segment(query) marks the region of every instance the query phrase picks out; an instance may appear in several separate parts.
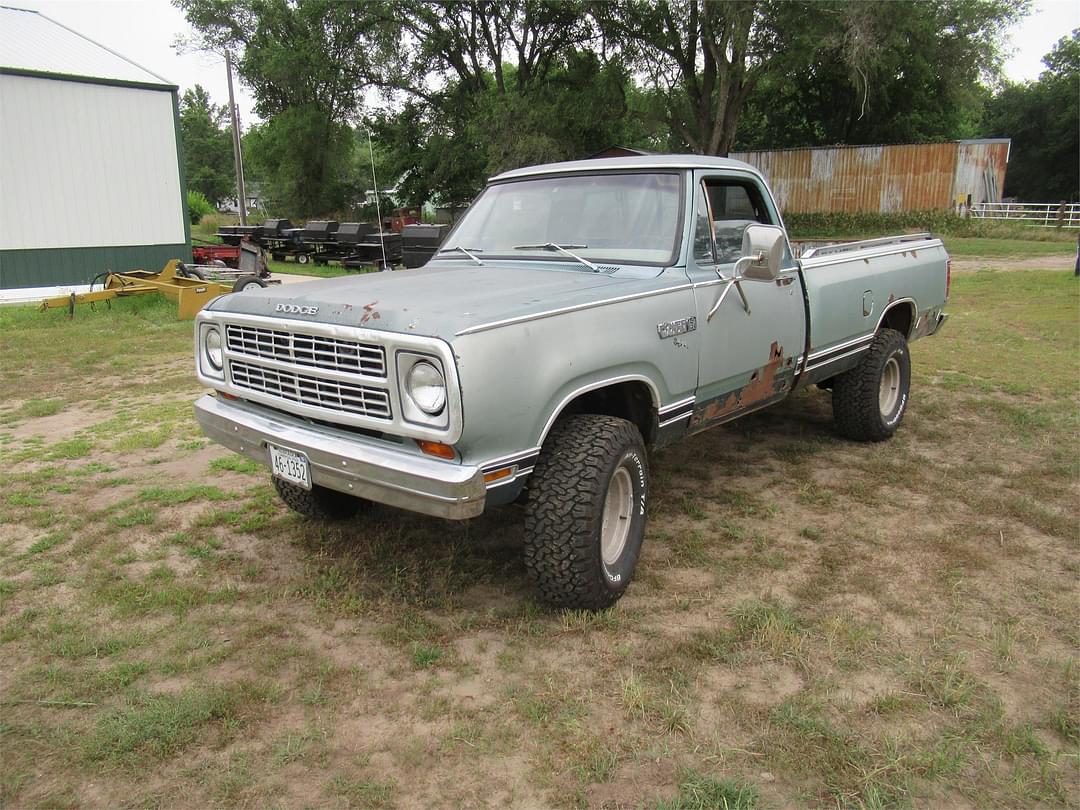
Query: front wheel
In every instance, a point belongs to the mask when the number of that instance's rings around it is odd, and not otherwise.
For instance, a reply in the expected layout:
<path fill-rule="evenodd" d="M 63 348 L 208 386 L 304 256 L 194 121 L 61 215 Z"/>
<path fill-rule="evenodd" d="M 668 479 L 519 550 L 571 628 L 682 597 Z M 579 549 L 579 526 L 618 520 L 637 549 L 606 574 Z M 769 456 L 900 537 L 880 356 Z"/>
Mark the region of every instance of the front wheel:
<path fill-rule="evenodd" d="M 910 387 L 910 357 L 906 340 L 903 335 L 893 329 L 883 329 L 878 332 L 866 353 L 856 367 L 835 378 L 833 389 L 834 420 L 839 433 L 847 438 L 859 441 L 882 441 L 892 436 L 900 424 L 908 403 Z"/>
<path fill-rule="evenodd" d="M 298 264 L 303 265 L 308 264 L 310 260 L 308 254 L 301 253 L 296 256 L 296 260 Z"/>
<path fill-rule="evenodd" d="M 644 536 L 648 490 L 648 468 L 644 444 L 637 428 L 626 420 L 608 416 L 584 414 L 571 416 L 558 422 L 549 434 L 529 483 L 525 512 L 525 560 L 527 571 L 545 600 L 561 607 L 597 610 L 610 606 L 623 595 L 633 575 Z"/>

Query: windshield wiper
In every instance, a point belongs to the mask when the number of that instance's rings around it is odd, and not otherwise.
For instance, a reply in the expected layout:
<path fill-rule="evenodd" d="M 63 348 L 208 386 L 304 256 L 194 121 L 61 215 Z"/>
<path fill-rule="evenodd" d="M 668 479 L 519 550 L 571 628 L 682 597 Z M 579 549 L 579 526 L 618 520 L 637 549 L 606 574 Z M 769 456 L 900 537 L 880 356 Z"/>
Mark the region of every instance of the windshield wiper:
<path fill-rule="evenodd" d="M 466 248 L 460 245 L 456 245 L 448 248 L 443 248 L 438 251 L 439 254 L 451 252 L 460 252 L 464 254 L 470 259 L 480 266 L 484 266 L 486 264 L 473 253 L 483 252 L 483 249 L 471 248 Z"/>
<path fill-rule="evenodd" d="M 541 244 L 523 245 L 514 246 L 514 250 L 554 250 L 564 254 L 572 258 L 591 269 L 594 272 L 601 272 L 595 264 L 572 252 L 569 248 L 580 249 L 585 249 L 589 246 L 585 244 L 576 244 L 562 245 L 551 242 Z"/>

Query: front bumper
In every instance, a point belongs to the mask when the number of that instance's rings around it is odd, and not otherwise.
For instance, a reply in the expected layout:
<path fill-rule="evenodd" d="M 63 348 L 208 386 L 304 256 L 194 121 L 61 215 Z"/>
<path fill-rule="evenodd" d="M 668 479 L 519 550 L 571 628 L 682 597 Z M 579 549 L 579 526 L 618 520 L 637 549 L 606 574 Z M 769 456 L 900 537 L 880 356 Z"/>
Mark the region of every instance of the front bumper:
<path fill-rule="evenodd" d="M 204 433 L 216 442 L 269 467 L 267 443 L 303 453 L 309 460 L 311 478 L 314 484 L 373 501 L 429 515 L 458 520 L 477 516 L 484 510 L 486 489 L 480 467 L 444 462 L 378 446 L 361 437 L 345 436 L 284 415 L 270 414 L 258 407 L 222 399 L 208 394 L 195 402 L 195 415 Z"/>

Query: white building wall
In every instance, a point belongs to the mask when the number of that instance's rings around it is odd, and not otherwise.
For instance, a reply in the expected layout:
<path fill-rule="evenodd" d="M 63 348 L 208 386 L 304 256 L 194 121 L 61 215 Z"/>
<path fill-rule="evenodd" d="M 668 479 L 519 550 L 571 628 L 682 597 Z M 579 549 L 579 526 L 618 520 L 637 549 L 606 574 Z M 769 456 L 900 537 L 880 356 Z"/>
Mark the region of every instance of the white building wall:
<path fill-rule="evenodd" d="M 184 243 L 185 205 L 181 199 L 172 98 L 170 92 L 0 74 L 0 250 L 40 248 L 96 247 Z"/>

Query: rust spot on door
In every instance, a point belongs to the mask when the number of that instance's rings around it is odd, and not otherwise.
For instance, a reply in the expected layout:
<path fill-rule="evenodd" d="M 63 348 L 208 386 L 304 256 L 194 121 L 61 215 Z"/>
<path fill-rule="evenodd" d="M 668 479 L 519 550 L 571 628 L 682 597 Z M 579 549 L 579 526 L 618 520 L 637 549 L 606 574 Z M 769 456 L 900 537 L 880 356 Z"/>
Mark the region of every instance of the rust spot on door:
<path fill-rule="evenodd" d="M 770 357 L 767 364 L 753 372 L 747 385 L 709 403 L 692 417 L 691 424 L 698 425 L 727 417 L 737 412 L 751 407 L 760 402 L 771 399 L 787 390 L 789 383 L 787 377 L 777 380 L 777 371 L 784 365 L 784 350 L 777 342 L 772 342 L 770 349 Z"/>

